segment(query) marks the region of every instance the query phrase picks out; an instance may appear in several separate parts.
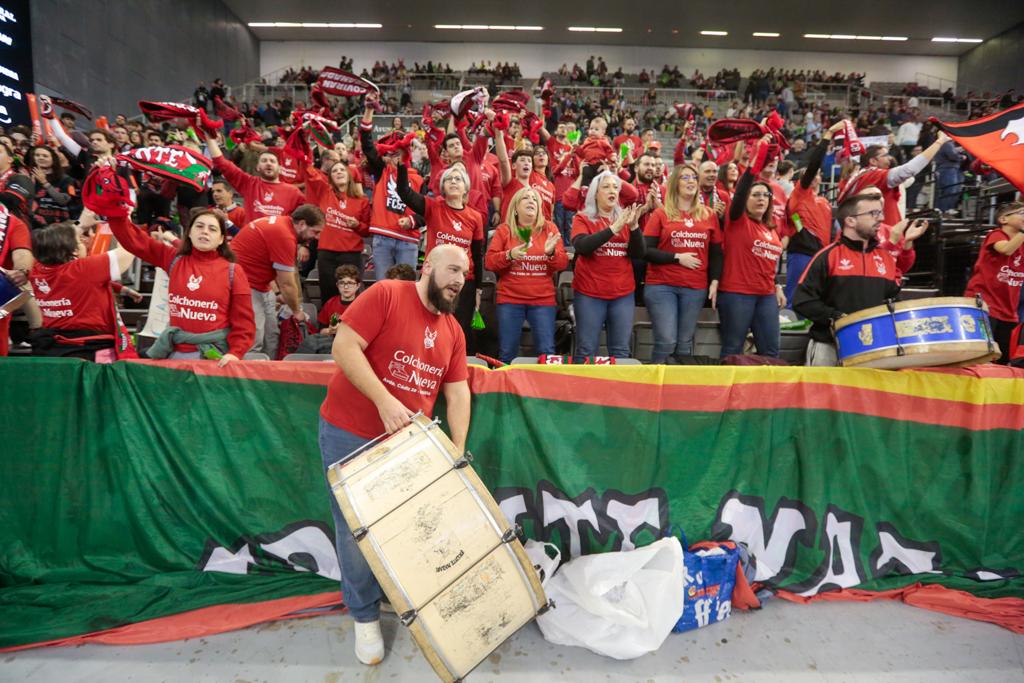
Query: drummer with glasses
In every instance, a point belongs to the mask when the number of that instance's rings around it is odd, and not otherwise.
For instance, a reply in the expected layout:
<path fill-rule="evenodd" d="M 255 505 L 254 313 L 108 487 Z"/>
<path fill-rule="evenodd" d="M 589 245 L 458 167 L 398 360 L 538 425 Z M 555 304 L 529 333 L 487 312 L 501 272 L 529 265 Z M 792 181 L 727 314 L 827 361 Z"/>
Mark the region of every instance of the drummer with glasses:
<path fill-rule="evenodd" d="M 815 254 L 801 277 L 794 296 L 793 307 L 798 314 L 813 321 L 805 364 L 815 366 L 836 366 L 838 359 L 832 328 L 834 321 L 848 314 L 882 304 L 887 300 L 897 298 L 900 288 L 895 259 L 891 252 L 880 246 L 877 236 L 885 214 L 880 197 L 862 194 L 847 198 L 838 206 L 837 219 L 841 227 L 840 238 Z"/>

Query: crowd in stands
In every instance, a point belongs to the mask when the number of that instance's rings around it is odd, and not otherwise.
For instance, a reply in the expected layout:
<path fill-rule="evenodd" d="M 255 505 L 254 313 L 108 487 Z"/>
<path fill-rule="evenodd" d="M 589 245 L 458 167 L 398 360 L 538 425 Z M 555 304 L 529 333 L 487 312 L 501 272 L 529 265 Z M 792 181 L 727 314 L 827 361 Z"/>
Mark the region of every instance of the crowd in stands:
<path fill-rule="evenodd" d="M 193 103 L 213 116 L 224 101 L 245 115 L 255 136 L 238 143 L 223 133 L 201 135 L 199 122 L 148 122 L 118 114 L 109 125 L 81 130 L 82 117 L 64 111 L 56 136 L 43 140 L 24 125 L 0 134 L 0 199 L 25 228 L 2 267 L 25 271 L 40 305 L 28 311 L 30 327 L 50 331 L 37 353 L 82 355 L 82 348 L 52 330 L 105 334 L 117 323 L 102 316 L 83 322 L 56 317 L 50 289 L 73 260 L 91 250 L 90 275 L 101 292 L 110 290 L 125 254 L 105 251 L 95 227 L 101 214 L 124 249 L 171 273 L 172 331 L 157 343 L 159 357 L 216 357 L 227 363 L 253 349 L 279 358 L 287 350 L 278 335 L 281 314 L 322 334 L 306 348 L 324 352 L 343 312 L 367 280 L 414 276 L 422 254 L 439 244 L 455 244 L 466 251 L 471 266 L 456 314 L 471 354 L 480 346 L 506 362 L 517 354 L 523 321 L 529 321 L 536 353 L 553 355 L 560 300 L 556 301 L 555 278 L 571 269 L 576 359 L 598 355 L 598 339 L 605 330 L 609 356 L 628 356 L 635 306 L 645 303 L 654 325 L 656 362 L 684 362 L 692 353 L 696 316 L 710 301 L 722 319 L 722 355 L 742 353 L 749 332 L 763 357 L 779 355 L 779 309 L 793 304 L 820 325 L 807 301 L 822 292 L 798 292 L 797 279 L 817 251 L 845 235 L 843 219 L 866 201 L 881 203 L 877 248 L 893 256 L 893 272 L 904 273 L 912 266 L 913 242 L 924 230 L 909 226 L 900 214 L 917 206 L 924 176 L 935 174 L 938 210 L 957 213 L 969 158 L 905 101 L 833 110 L 804 98 L 799 84 L 809 80 L 858 84 L 864 76 L 770 69 L 752 74 L 746 95 L 731 102 L 725 117 L 761 121 L 773 116 L 792 147 L 772 147 L 769 139 L 711 148 L 705 138 L 716 112 L 696 105 L 684 119 L 676 107 L 656 107 L 655 87 L 640 106 L 630 104 L 612 84 L 596 96 L 560 87 L 546 100 L 543 122 L 479 105 L 476 129 L 444 110 L 405 127 L 397 116 L 389 133 L 375 140 L 372 115 L 412 108 L 378 96 L 331 98 L 322 113 L 339 122 L 362 113 L 359 130 L 336 130 L 330 143 L 295 145 L 291 112 L 310 108 L 309 101 L 234 102 L 219 79 L 195 89 Z M 211 158 L 214 174 L 202 190 L 113 161 L 117 153 L 173 143 Z M 485 347 L 474 323 L 486 273 L 498 278 L 491 326 L 497 326 L 496 349 Z M 99 180 L 128 187 L 135 201 L 130 215 L 105 214 L 90 189 Z M 857 160 L 831 140 L 838 131 L 882 139 Z M 312 320 L 303 313 L 301 278 L 316 269 L 322 306 Z M 371 80 L 402 79 L 410 74 L 402 61 L 376 64 L 363 75 Z M 611 73 L 603 59 L 590 57 L 585 66 L 560 71 L 622 81 L 621 69 Z M 726 68 L 709 78 L 696 71 L 687 83 L 703 88 L 729 86 L 740 74 Z M 498 78 L 517 78 L 518 66 L 480 61 L 472 70 Z M 832 207 L 820 191 L 841 167 L 840 200 Z M 284 74 L 294 82 L 315 83 L 317 72 L 306 68 Z M 666 65 L 656 79 L 670 84 L 682 74 Z M 663 149 L 654 132 L 672 133 L 675 149 Z M 413 68 L 450 74 L 450 66 L 431 63 Z M 201 282 L 219 284 L 203 299 Z M 106 305 L 107 296 L 93 293 L 88 300 Z M 789 261 L 787 276 L 777 275 L 782 261 Z M 880 200 L 862 197 L 878 187 Z M 98 351 L 90 340 L 85 357 Z"/>

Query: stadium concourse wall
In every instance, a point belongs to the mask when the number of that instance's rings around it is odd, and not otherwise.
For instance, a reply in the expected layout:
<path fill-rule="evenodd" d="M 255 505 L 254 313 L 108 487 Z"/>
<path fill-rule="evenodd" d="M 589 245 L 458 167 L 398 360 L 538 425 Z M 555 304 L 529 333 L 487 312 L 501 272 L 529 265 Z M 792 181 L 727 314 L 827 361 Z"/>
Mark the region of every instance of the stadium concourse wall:
<path fill-rule="evenodd" d="M 628 73 L 638 73 L 643 69 L 661 69 L 662 65 L 677 66 L 689 77 L 698 68 L 707 76 L 715 74 L 722 68 L 737 68 L 745 78 L 755 69 L 777 68 L 822 70 L 828 73 L 865 72 L 865 81 L 906 82 L 917 81 L 919 72 L 950 81 L 957 81 L 958 62 L 956 57 L 772 50 L 711 49 L 599 45 L 457 42 L 286 41 L 262 40 L 260 44 L 260 74 L 267 74 L 291 67 L 310 66 L 318 69 L 325 65 L 336 66 L 341 55 L 352 58 L 357 71 L 381 59 L 391 63 L 402 57 L 409 68 L 415 62 L 448 62 L 456 72 L 465 69 L 485 58 L 493 62 L 517 62 L 524 77 L 536 78 L 544 72 L 557 71 L 562 64 L 584 66 L 589 55 L 602 56 L 613 73 L 620 65 Z"/>
<path fill-rule="evenodd" d="M 1024 633 L 1024 458 L 1024 371 L 993 367 L 931 372 L 788 367 L 516 367 L 493 371 L 471 366 L 473 414 L 468 443 L 476 468 L 507 516 L 530 537 L 556 542 L 566 558 L 648 544 L 679 524 L 691 541 L 729 538 L 746 543 L 754 558 L 755 581 L 794 600 L 890 597 L 991 621 Z M 318 412 L 333 363 L 234 362 L 222 370 L 207 361 L 129 362 L 101 365 L 66 359 L 0 360 L 0 383 L 7 398 L 0 410 L 0 650 L 70 642 L 149 642 L 199 635 L 339 606 L 337 560 L 317 440 Z"/>

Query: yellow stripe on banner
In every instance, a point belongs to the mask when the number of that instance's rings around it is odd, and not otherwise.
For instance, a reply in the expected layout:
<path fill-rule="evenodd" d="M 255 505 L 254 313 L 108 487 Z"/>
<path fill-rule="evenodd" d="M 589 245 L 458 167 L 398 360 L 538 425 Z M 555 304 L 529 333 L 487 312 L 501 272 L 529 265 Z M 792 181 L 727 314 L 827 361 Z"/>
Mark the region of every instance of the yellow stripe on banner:
<path fill-rule="evenodd" d="M 901 396 L 963 402 L 979 405 L 1000 404 L 1021 404 L 1024 411 L 1024 378 L 977 376 L 969 370 L 941 371 L 917 370 L 902 370 L 898 371 L 855 368 L 760 366 L 710 366 L 520 365 L 505 367 L 502 371 L 516 370 L 604 380 L 639 385 L 708 386 L 733 386 L 739 384 L 822 384 L 889 393 Z"/>

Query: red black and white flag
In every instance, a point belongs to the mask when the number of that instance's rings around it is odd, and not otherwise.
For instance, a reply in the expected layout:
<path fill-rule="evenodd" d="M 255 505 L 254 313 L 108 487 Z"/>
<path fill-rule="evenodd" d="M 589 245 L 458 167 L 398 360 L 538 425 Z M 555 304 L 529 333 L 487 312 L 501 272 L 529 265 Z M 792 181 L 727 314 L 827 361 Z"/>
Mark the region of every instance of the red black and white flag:
<path fill-rule="evenodd" d="M 971 154 L 1000 173 L 1019 190 L 1024 191 L 1024 104 L 1020 104 L 983 118 L 962 122 L 942 122 L 933 117 L 929 119 Z"/>
<path fill-rule="evenodd" d="M 372 91 L 379 92 L 379 88 L 373 83 L 354 74 L 326 65 L 320 72 L 316 85 L 323 93 L 333 96 L 360 96 Z"/>

